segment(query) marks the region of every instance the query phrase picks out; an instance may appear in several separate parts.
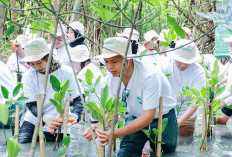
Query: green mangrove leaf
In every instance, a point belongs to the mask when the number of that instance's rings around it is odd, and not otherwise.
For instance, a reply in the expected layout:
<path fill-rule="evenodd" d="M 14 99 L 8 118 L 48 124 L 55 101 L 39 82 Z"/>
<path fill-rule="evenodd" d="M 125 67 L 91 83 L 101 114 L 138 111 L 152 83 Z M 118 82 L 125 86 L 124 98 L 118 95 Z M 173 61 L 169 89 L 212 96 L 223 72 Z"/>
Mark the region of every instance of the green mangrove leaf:
<path fill-rule="evenodd" d="M 64 137 L 62 141 L 65 146 L 67 146 L 70 142 L 70 136 L 65 136 L 67 137 Z"/>
<path fill-rule="evenodd" d="M 144 129 L 141 130 L 146 134 L 148 138 L 150 137 L 149 132 L 148 130 Z"/>
<path fill-rule="evenodd" d="M 167 77 L 171 76 L 171 74 L 165 74 L 166 78 Z"/>
<path fill-rule="evenodd" d="M 99 121 L 100 120 L 103 118 L 103 115 L 100 109 L 96 104 L 97 103 L 93 102 L 90 101 L 86 103 L 86 105 L 89 109 L 94 119 Z"/>
<path fill-rule="evenodd" d="M 153 128 L 152 130 L 155 135 L 161 135 L 161 132 L 159 131 L 157 130 L 159 129 Z"/>
<path fill-rule="evenodd" d="M 60 106 L 59 105 L 59 104 L 56 100 L 52 99 L 49 99 L 50 102 L 56 107 Z"/>
<path fill-rule="evenodd" d="M 200 95 L 200 93 L 198 89 L 194 87 L 192 88 L 191 89 L 192 93 L 196 96 L 199 97 Z"/>
<path fill-rule="evenodd" d="M 97 85 L 97 83 L 98 85 L 101 79 L 101 75 L 100 74 L 96 80 L 95 84 L 95 88 Z"/>
<path fill-rule="evenodd" d="M 168 22 L 172 28 L 173 28 L 177 35 L 181 37 L 183 39 L 184 38 L 186 33 L 185 32 L 178 24 L 176 20 L 175 19 L 175 18 L 168 16 L 167 15 Z"/>
<path fill-rule="evenodd" d="M 216 95 L 219 95 L 220 94 L 225 90 L 226 86 L 222 86 L 222 87 L 217 88 L 215 92 Z"/>
<path fill-rule="evenodd" d="M 164 132 L 168 124 L 168 118 L 164 118 L 162 121 L 162 134 Z"/>
<path fill-rule="evenodd" d="M 111 111 L 112 106 L 113 102 L 113 98 L 111 98 L 107 101 L 106 106 L 106 111 Z"/>
<path fill-rule="evenodd" d="M 18 98 L 17 101 L 24 101 L 30 99 L 28 97 L 24 97 L 22 96 Z"/>
<path fill-rule="evenodd" d="M 88 90 L 84 90 L 85 96 L 88 96 L 90 92 Z"/>
<path fill-rule="evenodd" d="M 125 107 L 120 107 L 118 106 L 117 110 L 117 114 L 119 114 L 124 112 L 128 109 Z"/>
<path fill-rule="evenodd" d="M 63 110 L 62 105 L 63 104 L 59 105 L 56 107 L 58 113 L 61 115 L 63 114 Z"/>
<path fill-rule="evenodd" d="M 214 68 L 212 72 L 212 77 L 213 75 L 218 76 L 219 72 L 219 69 L 218 60 L 215 60 L 214 64 Z"/>
<path fill-rule="evenodd" d="M 109 88 L 107 84 L 103 90 L 101 97 L 101 104 L 104 109 L 105 109 L 106 101 L 107 103 L 109 92 Z"/>
<path fill-rule="evenodd" d="M 1 90 L 4 98 L 7 99 L 9 98 L 9 91 L 3 86 L 1 86 Z"/>
<path fill-rule="evenodd" d="M 204 86 L 201 90 L 201 95 L 205 98 L 207 98 L 206 92 L 207 92 Z"/>
<path fill-rule="evenodd" d="M 90 88 L 89 91 L 91 93 L 95 93 L 95 88 Z"/>
<path fill-rule="evenodd" d="M 159 0 L 151 0 L 151 3 L 155 6 L 160 6 L 161 8 L 161 4 Z"/>
<path fill-rule="evenodd" d="M 3 4 L 9 5 L 9 2 L 11 1 L 7 0 L 3 0 L 1 1 L 0 2 L 1 3 L 5 3 Z"/>
<path fill-rule="evenodd" d="M 62 82 L 60 86 L 61 87 L 61 91 L 65 93 L 68 89 L 69 88 L 70 80 L 66 80 Z"/>
<path fill-rule="evenodd" d="M 51 75 L 50 78 L 50 82 L 52 86 L 53 89 L 57 92 L 61 91 L 60 90 L 60 81 L 53 75 Z"/>
<path fill-rule="evenodd" d="M 8 106 L 4 104 L 0 104 L 0 120 L 5 126 L 7 124 L 9 115 L 9 111 Z"/>
<path fill-rule="evenodd" d="M 14 88 L 13 93 L 13 97 L 17 96 L 20 91 L 21 87 L 21 83 L 20 83 Z"/>
<path fill-rule="evenodd" d="M 59 101 L 59 103 L 62 99 L 62 95 L 58 92 L 57 91 L 54 95 L 55 100 Z"/>
<path fill-rule="evenodd" d="M 87 85 L 91 86 L 92 84 L 93 74 L 91 70 L 89 69 L 87 69 L 85 76 L 85 78 Z"/>
<path fill-rule="evenodd" d="M 232 109 L 232 105 L 229 106 L 225 105 L 224 107 L 231 109 Z"/>
<path fill-rule="evenodd" d="M 121 119 L 118 123 L 118 128 L 123 128 L 123 119 Z"/>
<path fill-rule="evenodd" d="M 10 26 L 6 31 L 5 35 L 6 37 L 12 34 L 15 30 L 15 25 L 14 24 L 10 25 Z"/>
<path fill-rule="evenodd" d="M 17 157 L 17 155 L 20 150 L 21 149 L 19 144 L 17 142 L 13 137 L 10 137 L 8 140 L 7 144 L 7 148 L 8 156 L 11 157 Z"/>
<path fill-rule="evenodd" d="M 217 101 L 213 103 L 211 107 L 212 111 L 216 111 L 218 106 L 220 107 L 220 99 L 218 100 Z"/>

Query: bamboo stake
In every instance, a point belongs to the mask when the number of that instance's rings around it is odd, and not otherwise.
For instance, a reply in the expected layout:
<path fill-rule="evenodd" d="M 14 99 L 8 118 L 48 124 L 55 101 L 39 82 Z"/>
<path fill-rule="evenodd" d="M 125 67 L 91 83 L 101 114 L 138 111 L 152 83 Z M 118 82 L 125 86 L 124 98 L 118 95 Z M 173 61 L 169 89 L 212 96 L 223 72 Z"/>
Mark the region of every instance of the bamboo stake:
<path fill-rule="evenodd" d="M 213 113 L 211 112 L 213 112 L 211 108 L 211 105 L 209 108 L 209 116 L 208 127 L 208 131 L 207 136 L 213 137 L 212 136 L 212 129 L 211 125 L 213 120 Z M 215 89 L 215 86 L 212 86 L 212 91 L 215 95 L 215 91 L 214 93 Z M 213 97 L 213 99 L 214 99 L 214 98 Z"/>
<path fill-rule="evenodd" d="M 65 116 L 63 122 L 64 120 L 64 127 L 63 140 L 67 135 L 67 126 L 68 122 L 69 108 L 69 101 L 67 101 L 65 107 L 66 105 L 65 110 Z M 63 148 L 66 149 L 66 147 L 67 146 L 63 145 Z M 65 155 L 62 156 L 65 157 Z"/>
<path fill-rule="evenodd" d="M 18 135 L 19 127 L 19 105 L 16 105 L 16 109 L 15 118 L 15 132 L 14 130 L 15 135 Z M 15 139 L 18 143 L 18 136 L 16 136 Z"/>
<path fill-rule="evenodd" d="M 46 68 L 44 83 L 42 92 L 41 96 L 42 94 L 41 100 L 40 109 L 37 116 L 37 119 L 33 135 L 32 142 L 30 150 L 30 157 L 34 157 L 36 144 L 38 132 L 39 127 L 41 118 L 42 118 L 42 114 L 43 106 L 44 105 L 46 92 L 48 79 L 49 71 L 50 67 L 53 54 L 53 52 L 56 36 L 57 29 L 59 18 L 56 18 L 56 24 L 54 29 L 54 33 L 55 37 L 52 42 L 50 51 L 48 60 Z M 61 6 L 59 6 L 58 13 L 60 12 Z M 56 13 L 53 14 L 56 16 Z"/>
<path fill-rule="evenodd" d="M 98 153 L 99 157 L 104 157 L 104 146 L 103 148 L 100 144 L 100 142 L 98 142 Z M 104 121 L 103 123 L 104 117 L 103 119 L 99 121 L 98 126 L 98 127 L 100 130 L 104 130 Z M 103 114 L 104 116 L 105 114 L 105 112 L 102 106 L 102 104 L 100 104 L 100 108 Z M 103 93 L 103 89 L 101 89 L 101 93 Z"/>
<path fill-rule="evenodd" d="M 107 157 L 111 157 L 113 141 L 114 131 L 116 123 L 117 117 L 117 111 L 119 98 L 119 94 L 121 87 L 121 85 L 124 73 L 125 65 L 127 60 L 127 56 L 128 50 L 130 43 L 133 31 L 134 26 L 135 27 L 134 23 L 135 24 L 136 19 L 139 9 L 141 5 L 141 0 L 139 0 L 138 6 L 136 10 L 136 12 L 133 19 L 133 22 L 131 22 L 132 26 L 131 32 L 130 32 L 127 44 L 126 50 L 124 54 L 123 59 L 122 68 L 120 74 L 120 78 L 117 90 L 116 99 L 116 101 L 113 115 L 113 119 L 111 129 L 109 142 L 107 154 Z"/>
<path fill-rule="evenodd" d="M 202 150 L 206 150 L 206 145 L 207 139 L 206 141 L 207 133 L 207 128 L 206 130 L 207 126 L 207 117 L 206 113 L 207 105 L 206 107 L 207 101 L 208 100 L 204 100 L 203 106 L 203 110 L 202 125 L 202 143 L 201 148 Z"/>
<path fill-rule="evenodd" d="M 161 143 L 160 142 L 162 141 L 162 120 L 163 116 L 162 118 L 163 103 L 163 98 L 161 95 L 159 102 L 159 110 L 158 125 L 158 130 L 161 134 L 159 136 L 158 134 L 157 147 L 157 154 L 156 155 L 157 157 L 161 157 Z"/>
<path fill-rule="evenodd" d="M 40 147 L 41 157 L 45 157 L 45 152 L 44 143 L 44 139 L 43 128 L 42 119 L 40 120 L 39 133 L 39 139 Z M 36 95 L 37 105 L 37 113 L 40 109 L 41 99 L 41 95 L 39 94 Z"/>

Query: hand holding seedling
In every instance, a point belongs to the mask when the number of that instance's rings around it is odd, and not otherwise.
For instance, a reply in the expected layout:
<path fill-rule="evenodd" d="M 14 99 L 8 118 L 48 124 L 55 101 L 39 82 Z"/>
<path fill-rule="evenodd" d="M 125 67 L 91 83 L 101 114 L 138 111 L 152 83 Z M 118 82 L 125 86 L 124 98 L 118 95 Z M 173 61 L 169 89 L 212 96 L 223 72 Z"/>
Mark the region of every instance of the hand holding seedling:
<path fill-rule="evenodd" d="M 83 136 L 89 141 L 93 140 L 92 139 L 91 132 L 90 133 L 90 128 L 89 127 L 84 131 Z M 95 125 L 92 125 L 93 131 L 95 138 L 97 138 L 96 130 L 97 128 L 97 124 L 93 124 Z"/>
<path fill-rule="evenodd" d="M 51 115 L 46 114 L 43 116 L 43 120 L 49 129 L 49 131 L 52 135 L 53 133 L 53 129 L 59 129 L 59 126 L 62 126 L 63 120 L 62 119 Z"/>

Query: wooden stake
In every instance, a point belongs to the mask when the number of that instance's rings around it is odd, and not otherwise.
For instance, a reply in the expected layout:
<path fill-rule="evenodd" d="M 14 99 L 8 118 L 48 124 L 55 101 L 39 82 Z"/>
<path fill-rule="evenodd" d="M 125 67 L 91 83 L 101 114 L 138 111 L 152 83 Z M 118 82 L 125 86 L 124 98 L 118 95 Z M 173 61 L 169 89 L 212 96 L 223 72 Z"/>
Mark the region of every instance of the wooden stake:
<path fill-rule="evenodd" d="M 99 140 L 98 143 L 98 153 L 99 157 L 104 157 L 104 147 L 101 146 Z M 99 124 L 98 122 L 98 127 L 100 130 L 104 130 L 104 124 L 103 120 L 100 120 Z M 102 104 L 100 104 L 100 108 L 103 114 L 103 117 L 105 115 L 104 108 L 103 110 Z M 103 93 L 103 89 L 101 89 L 101 93 Z"/>
<path fill-rule="evenodd" d="M 14 130 L 15 135 L 18 135 L 19 127 L 19 105 L 16 105 L 16 109 L 15 118 L 15 132 Z M 16 136 L 15 139 L 18 143 L 18 136 Z"/>
<path fill-rule="evenodd" d="M 65 112 L 64 125 L 64 130 L 63 137 L 64 139 L 67 135 L 67 126 L 68 122 L 69 108 L 69 101 L 66 102 Z M 65 148 L 66 148 L 66 146 L 62 146 Z"/>
<path fill-rule="evenodd" d="M 161 157 L 161 143 L 160 142 L 162 141 L 162 117 L 163 119 L 162 115 L 163 103 L 163 98 L 161 95 L 159 102 L 159 111 L 158 126 L 158 130 L 161 134 L 159 136 L 158 134 L 157 147 L 157 152 L 156 156 L 159 157 Z"/>
<path fill-rule="evenodd" d="M 207 139 L 206 141 L 207 135 L 207 128 L 206 130 L 207 126 L 207 119 L 206 110 L 207 108 L 206 103 L 207 105 L 207 100 L 204 100 L 203 106 L 203 110 L 202 125 L 202 143 L 201 148 L 202 150 L 206 150 L 206 145 Z"/>
<path fill-rule="evenodd" d="M 42 120 L 41 118 L 39 129 L 39 137 L 40 147 L 41 157 L 45 157 L 45 151 L 44 144 L 44 140 L 43 127 Z M 39 94 L 36 95 L 37 105 L 37 113 L 40 109 L 41 99 L 41 95 Z"/>

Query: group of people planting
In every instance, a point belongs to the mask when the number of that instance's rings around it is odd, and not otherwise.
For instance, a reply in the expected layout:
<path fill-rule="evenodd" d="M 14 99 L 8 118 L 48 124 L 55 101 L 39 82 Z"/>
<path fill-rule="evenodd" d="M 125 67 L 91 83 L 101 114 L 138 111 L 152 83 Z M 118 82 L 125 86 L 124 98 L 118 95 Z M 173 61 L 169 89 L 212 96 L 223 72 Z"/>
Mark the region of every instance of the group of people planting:
<path fill-rule="evenodd" d="M 205 70 L 200 63 L 208 67 L 208 73 L 212 72 L 214 63 L 216 59 L 213 55 L 205 54 L 199 51 L 196 45 L 192 40 L 191 35 L 191 31 L 185 27 L 181 28 L 185 31 L 185 38 L 178 37 L 167 45 L 166 37 L 170 30 L 164 30 L 158 35 L 153 29 L 144 34 L 145 44 L 139 44 L 140 33 L 134 29 L 127 28 L 121 33 L 117 33 L 116 37 L 105 38 L 102 49 L 99 56 L 91 57 L 90 48 L 84 43 L 85 37 L 84 25 L 76 21 L 67 26 L 58 27 L 55 37 L 51 35 L 49 37 L 50 42 L 55 39 L 53 54 L 49 70 L 49 78 L 52 74 L 61 82 L 66 80 L 70 80 L 69 88 L 73 91 L 66 92 L 64 100 L 70 101 L 71 108 L 69 114 L 69 119 L 73 124 L 81 120 L 83 109 L 83 104 L 81 100 L 81 94 L 88 101 L 92 101 L 99 105 L 98 100 L 101 95 L 101 89 L 108 85 L 109 87 L 109 97 L 116 98 L 118 86 L 122 76 L 122 81 L 119 96 L 124 105 L 127 109 L 125 113 L 125 123 L 123 128 L 115 128 L 113 138 L 121 138 L 118 156 L 141 156 L 145 144 L 148 140 L 152 149 L 156 148 L 142 129 L 147 129 L 152 140 L 156 136 L 151 130 L 158 127 L 159 104 L 160 97 L 163 97 L 163 118 L 168 118 L 168 123 L 166 128 L 162 134 L 162 148 L 165 153 L 170 153 L 175 151 L 178 141 L 178 136 L 193 136 L 198 107 L 193 103 L 189 107 L 186 103 L 191 101 L 191 96 L 182 97 L 179 93 L 194 88 L 200 90 L 206 86 L 206 77 Z M 49 54 L 52 44 L 48 44 L 44 38 L 37 38 L 31 39 L 25 35 L 20 35 L 12 42 L 12 46 L 15 52 L 9 58 L 6 68 L 2 69 L 0 75 L 1 77 L 0 84 L 13 89 L 14 84 L 8 81 L 11 79 L 18 82 L 22 81 L 23 85 L 24 96 L 29 98 L 26 102 L 26 110 L 21 119 L 20 124 L 20 128 L 18 137 L 19 143 L 31 143 L 38 113 L 36 101 L 36 94 L 42 94 L 44 86 L 45 75 L 47 64 L 49 60 Z M 55 107 L 50 101 L 56 93 L 51 84 L 47 83 L 45 99 L 42 112 L 43 130 L 46 141 L 55 141 L 53 129 L 63 128 L 63 120 Z M 231 60 L 229 60 L 227 69 L 219 62 L 220 75 L 228 75 L 227 86 L 224 92 L 214 100 L 221 99 L 221 109 L 223 116 L 215 120 L 219 123 L 226 123 L 232 114 L 232 110 L 225 107 L 232 105 L 231 82 L 232 69 L 230 68 Z M 80 93 L 70 66 L 73 66 L 75 70 L 75 77 L 82 81 L 85 81 L 85 74 L 88 69 L 92 71 L 94 82 L 99 76 L 103 77 L 99 67 L 104 66 L 107 74 L 95 88 L 95 93 L 86 96 L 84 91 L 89 89 L 82 84 Z M 104 131 L 99 129 L 97 124 L 93 124 L 95 138 L 97 138 L 101 145 L 105 146 L 109 143 L 111 126 Z M 93 138 L 88 127 L 83 134 L 89 141 Z M 232 54 L 232 37 L 224 39 L 230 48 Z M 90 114 L 90 119 L 92 123 L 98 123 Z M 125 66 L 123 68 L 123 60 L 126 56 Z M 68 50 L 72 61 L 69 61 Z M 67 45 L 65 45 L 65 39 L 67 39 Z"/>

